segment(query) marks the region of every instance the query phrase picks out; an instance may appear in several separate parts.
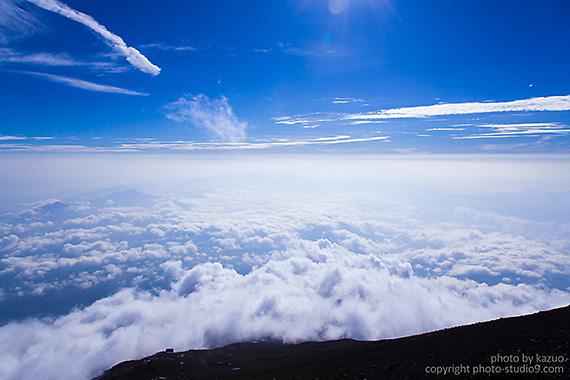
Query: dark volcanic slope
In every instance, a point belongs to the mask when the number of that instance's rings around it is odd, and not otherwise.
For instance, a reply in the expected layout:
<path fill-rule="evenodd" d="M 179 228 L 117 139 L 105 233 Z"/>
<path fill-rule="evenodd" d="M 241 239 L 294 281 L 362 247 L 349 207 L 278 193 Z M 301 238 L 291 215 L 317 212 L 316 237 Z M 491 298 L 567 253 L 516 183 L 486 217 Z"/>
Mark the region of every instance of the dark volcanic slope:
<path fill-rule="evenodd" d="M 119 363 L 97 380 L 168 379 L 390 379 L 450 378 L 521 378 L 525 379 L 542 378 L 570 378 L 570 366 L 568 360 L 570 349 L 570 306 L 525 316 L 509 318 L 448 329 L 405 338 L 369 342 L 346 340 L 291 345 L 275 343 L 243 343 L 212 350 L 193 350 L 177 353 L 161 352 L 141 360 Z M 456 376 L 427 374 L 426 369 L 435 371 L 437 366 L 462 365 L 462 375 Z M 563 363 L 537 363 L 537 355 L 562 358 Z M 491 365 L 491 358 L 498 354 L 503 355 L 503 362 Z M 531 355 L 533 359 L 531 365 L 522 362 L 522 354 Z M 500 371 L 501 375 L 482 375 L 481 371 Z M 513 362 L 507 363 L 505 355 L 510 355 Z M 528 374 L 530 370 L 541 374 Z M 479 369 L 479 374 L 472 374 Z"/>

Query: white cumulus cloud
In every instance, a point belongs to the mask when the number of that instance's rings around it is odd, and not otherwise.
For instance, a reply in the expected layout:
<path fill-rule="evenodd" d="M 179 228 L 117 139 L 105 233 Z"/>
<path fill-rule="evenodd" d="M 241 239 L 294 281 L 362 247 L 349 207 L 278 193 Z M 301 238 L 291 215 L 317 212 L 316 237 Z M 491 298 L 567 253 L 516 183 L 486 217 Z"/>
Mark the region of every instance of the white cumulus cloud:
<path fill-rule="evenodd" d="M 203 129 L 223 141 L 238 141 L 244 139 L 246 135 L 247 123 L 239 120 L 236 116 L 227 99 L 222 96 L 217 99 L 212 99 L 203 94 L 197 94 L 199 95 L 182 97 L 176 101 L 166 106 L 167 114 L 167 118 L 182 123 L 190 123 L 199 128 Z"/>

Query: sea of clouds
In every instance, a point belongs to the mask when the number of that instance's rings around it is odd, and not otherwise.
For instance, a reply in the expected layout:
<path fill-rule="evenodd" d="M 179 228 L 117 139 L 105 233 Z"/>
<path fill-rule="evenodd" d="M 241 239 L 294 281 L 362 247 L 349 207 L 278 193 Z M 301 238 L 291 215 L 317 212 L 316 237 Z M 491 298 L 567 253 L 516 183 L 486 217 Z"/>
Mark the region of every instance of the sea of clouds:
<path fill-rule="evenodd" d="M 376 339 L 403 336 L 451 326 L 552 308 L 570 303 L 570 223 L 563 205 L 570 195 L 566 161 L 493 158 L 475 165 L 470 159 L 377 159 L 291 160 L 260 157 L 261 163 L 244 160 L 238 168 L 235 160 L 194 162 L 169 158 L 161 165 L 148 157 L 138 163 L 128 162 L 129 173 L 138 168 L 136 185 L 131 177 L 117 180 L 122 160 L 94 162 L 90 185 L 58 198 L 21 206 L 4 213 L 0 220 L 0 379 L 90 379 L 120 361 L 141 357 L 171 347 L 180 350 L 215 347 L 235 342 L 268 339 L 292 342 L 345 338 Z M 0 173 L 20 184 L 67 175 L 66 190 L 82 173 L 60 171 L 75 164 L 54 157 L 51 168 L 38 180 L 29 173 L 0 167 Z M 65 192 L 48 182 L 44 198 Z M 14 185 L 14 193 L 27 191 Z"/>

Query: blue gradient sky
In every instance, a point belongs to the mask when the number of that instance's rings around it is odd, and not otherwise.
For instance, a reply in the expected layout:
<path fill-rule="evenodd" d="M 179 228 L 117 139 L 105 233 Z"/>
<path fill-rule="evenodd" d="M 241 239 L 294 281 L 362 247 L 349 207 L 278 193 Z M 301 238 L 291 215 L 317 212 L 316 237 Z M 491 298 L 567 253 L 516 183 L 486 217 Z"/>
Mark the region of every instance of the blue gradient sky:
<path fill-rule="evenodd" d="M 570 145 L 568 124 L 570 120 L 569 25 L 570 5 L 564 1 L 475 1 L 307 0 L 270 2 L 250 1 L 171 1 L 166 5 L 151 1 L 130 2 L 66 1 L 64 5 L 88 15 L 162 69 L 159 75 L 150 75 L 131 63 L 85 25 L 38 5 L 41 1 L 1 0 L 0 34 L 0 150 L 5 151 L 53 150 L 64 151 L 110 150 L 129 151 L 258 150 L 301 151 L 359 151 L 388 153 L 567 152 Z M 455 109 L 444 114 L 367 119 L 371 112 L 444 103 L 498 102 L 503 111 L 507 102 L 546 96 L 540 107 L 526 105 L 511 112 L 482 112 L 479 108 L 457 115 Z M 196 118 L 196 112 L 236 132 L 231 137 L 204 125 L 204 118 Z M 218 118 L 228 111 L 233 115 L 229 120 Z M 173 121 L 172 113 L 186 116 Z M 195 102 L 198 94 L 205 101 Z M 208 146 L 195 144 L 214 141 Z"/>

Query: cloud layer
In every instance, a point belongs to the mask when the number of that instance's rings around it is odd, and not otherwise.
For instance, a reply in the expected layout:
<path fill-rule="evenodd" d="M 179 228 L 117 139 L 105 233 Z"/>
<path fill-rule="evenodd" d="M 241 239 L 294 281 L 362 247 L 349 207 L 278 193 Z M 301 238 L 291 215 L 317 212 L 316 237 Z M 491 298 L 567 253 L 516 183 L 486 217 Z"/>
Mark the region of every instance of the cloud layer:
<path fill-rule="evenodd" d="M 126 290 L 52 322 L 29 321 L 0 328 L 0 338 L 4 344 L 0 350 L 0 358 L 3 364 L 0 375 L 7 379 L 64 378 L 87 379 L 119 361 L 144 356 L 169 346 L 179 350 L 190 348 L 214 347 L 237 341 L 260 339 L 275 339 L 291 342 L 345 338 L 373 339 L 405 335 L 472 321 L 474 317 L 481 320 L 561 305 L 570 301 L 570 297 L 565 292 L 541 290 L 525 285 L 514 286 L 506 285 L 489 286 L 451 278 L 421 279 L 410 274 L 409 267 L 391 268 L 374 258 L 347 253 L 324 240 L 302 247 L 303 252 L 282 260 L 273 260 L 246 275 L 241 275 L 216 263 L 199 265 L 188 271 L 177 270 L 181 263 L 170 263 L 171 269 L 177 278 L 171 289 L 154 296 L 148 293 Z"/>
<path fill-rule="evenodd" d="M 87 379 L 121 360 L 144 356 L 168 347 L 181 349 L 218 346 L 242 340 L 274 339 L 292 342 L 341 338 L 376 339 L 406 335 L 450 326 L 556 307 L 570 302 L 569 221 L 550 221 L 531 192 L 525 192 L 523 206 L 531 203 L 543 212 L 539 220 L 511 215 L 519 209 L 515 191 L 538 186 L 550 200 L 554 191 L 567 191 L 567 181 L 542 161 L 534 166 L 524 162 L 479 164 L 435 161 L 426 166 L 416 160 L 363 164 L 363 157 L 344 167 L 342 162 L 303 160 L 285 176 L 284 163 L 253 160 L 256 165 L 265 164 L 275 178 L 256 174 L 260 166 L 239 164 L 231 160 L 214 163 L 210 157 L 197 166 L 181 166 L 164 157 L 159 171 L 143 159 L 142 164 L 125 163 L 131 176 L 139 166 L 146 181 L 155 180 L 163 187 L 154 194 L 127 189 L 112 189 L 76 195 L 63 201 L 52 199 L 0 216 L 0 326 L 0 379 L 67 378 Z M 467 205 L 474 194 L 488 194 L 494 199 L 482 203 L 487 210 L 495 203 L 513 205 L 503 213 L 477 210 Z M 394 199 L 401 189 L 385 190 L 398 181 L 427 197 L 413 202 Z M 116 186 L 121 174 L 106 171 L 109 180 Z M 427 191 L 426 182 L 436 181 L 439 190 Z M 532 173 L 556 175 L 554 183 Z M 377 182 L 365 182 L 371 173 L 377 173 Z M 165 167 L 172 171 L 170 180 L 163 179 Z M 441 204 L 439 199 L 453 200 L 450 208 Z M 37 164 L 34 171 L 42 174 L 48 170 Z M 100 169 L 88 170 L 91 181 Z M 336 178 L 341 185 L 332 183 L 325 175 Z M 65 163 L 66 170 L 73 171 L 73 164 Z M 208 173 L 210 180 L 195 178 Z M 509 195 L 504 203 L 498 193 Z M 467 172 L 474 184 L 465 182 Z M 455 196 L 439 193 L 445 189 Z M 401 177 L 390 177 L 391 170 Z"/>
<path fill-rule="evenodd" d="M 57 0 L 27 0 L 31 3 L 41 8 L 61 15 L 83 25 L 97 33 L 113 50 L 126 58 L 129 63 L 141 71 L 153 75 L 158 75 L 162 69 L 152 63 L 136 49 L 128 46 L 121 37 L 111 32 L 104 26 L 99 23 L 92 17 L 86 14 L 71 8 L 65 4 Z"/>

